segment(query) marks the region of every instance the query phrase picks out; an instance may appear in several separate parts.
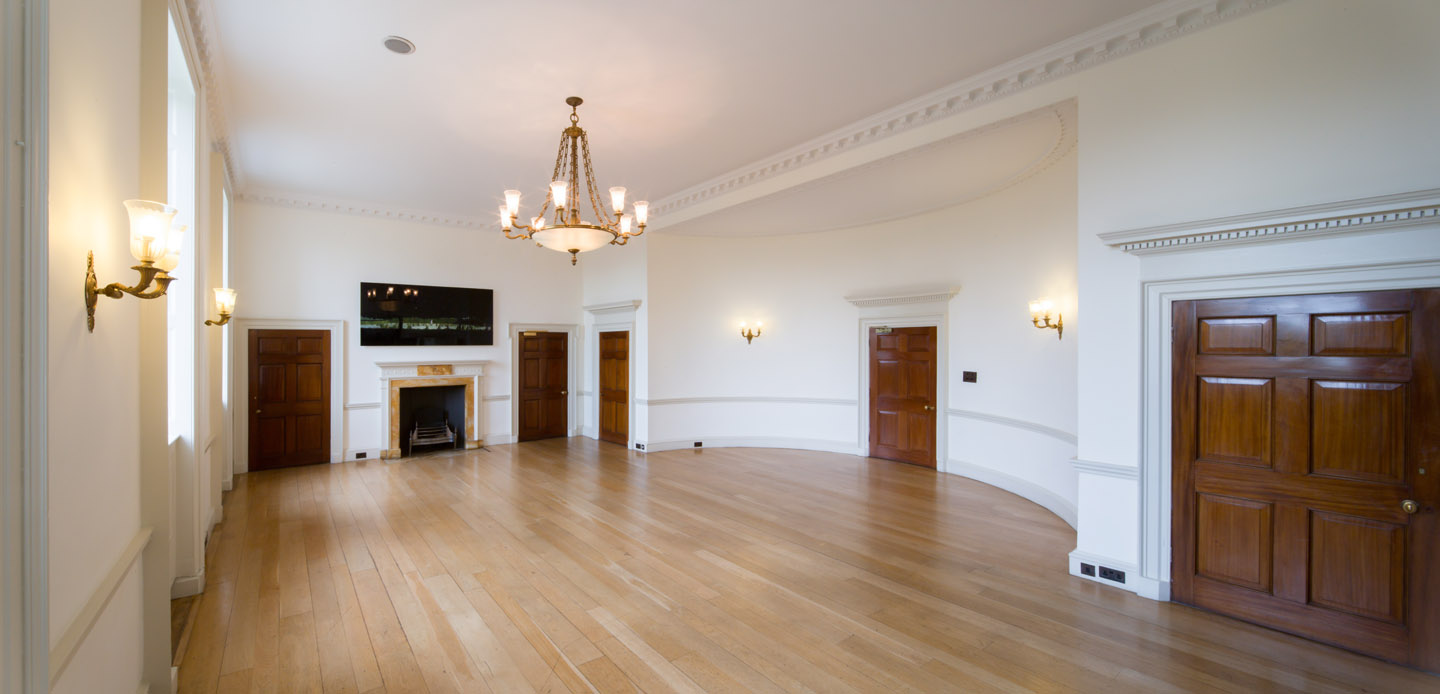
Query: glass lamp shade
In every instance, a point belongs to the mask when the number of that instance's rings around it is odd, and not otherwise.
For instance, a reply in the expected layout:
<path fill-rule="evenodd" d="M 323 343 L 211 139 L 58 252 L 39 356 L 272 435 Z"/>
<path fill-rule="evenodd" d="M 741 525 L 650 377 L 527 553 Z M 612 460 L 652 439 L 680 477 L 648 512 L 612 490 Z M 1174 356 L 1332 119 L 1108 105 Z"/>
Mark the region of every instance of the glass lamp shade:
<path fill-rule="evenodd" d="M 562 252 L 585 252 L 594 250 L 612 242 L 616 237 L 610 232 L 599 229 L 580 227 L 557 226 L 536 232 L 532 235 L 532 239 L 546 248 Z"/>
<path fill-rule="evenodd" d="M 519 207 L 521 195 L 521 191 L 512 189 L 504 192 L 506 202 L 505 206 L 509 216 L 512 218 L 518 216 Z"/>
<path fill-rule="evenodd" d="M 216 288 L 213 289 L 216 308 L 218 313 L 224 315 L 233 314 L 235 308 L 237 297 L 235 290 L 228 288 Z"/>
<path fill-rule="evenodd" d="M 621 216 L 620 221 L 621 234 L 627 236 L 630 234 L 632 226 L 632 216 L 627 214 Z"/>
<path fill-rule="evenodd" d="M 636 223 L 642 226 L 647 225 L 648 215 L 648 201 L 636 201 L 634 204 L 634 214 Z"/>
<path fill-rule="evenodd" d="M 167 273 L 173 270 L 178 266 L 183 245 L 184 233 L 188 227 L 184 225 L 178 225 L 171 228 L 166 246 L 166 253 L 158 260 L 154 262 L 155 266 Z"/>
<path fill-rule="evenodd" d="M 128 213 L 130 223 L 131 253 L 140 263 L 154 263 L 165 257 L 170 237 L 170 231 L 177 209 L 157 202 L 141 200 L 127 200 L 123 202 Z"/>
<path fill-rule="evenodd" d="M 617 186 L 609 189 L 611 197 L 612 207 L 613 211 L 618 214 L 623 212 L 625 202 L 626 188 Z"/>
<path fill-rule="evenodd" d="M 512 218 L 506 205 L 501 205 L 498 210 L 502 226 L 503 229 L 508 230 L 511 228 L 511 220 Z"/>
<path fill-rule="evenodd" d="M 554 181 L 550 184 L 552 200 L 557 208 L 568 208 L 567 190 L 568 184 L 564 181 Z"/>

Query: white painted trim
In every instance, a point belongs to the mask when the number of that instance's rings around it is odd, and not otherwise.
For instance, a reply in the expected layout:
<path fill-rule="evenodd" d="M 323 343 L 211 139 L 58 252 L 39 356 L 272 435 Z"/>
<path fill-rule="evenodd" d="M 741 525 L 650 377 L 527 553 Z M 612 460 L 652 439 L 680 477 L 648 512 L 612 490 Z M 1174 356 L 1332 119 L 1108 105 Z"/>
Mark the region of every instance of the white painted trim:
<path fill-rule="evenodd" d="M 1142 332 L 1142 387 L 1140 409 L 1142 415 L 1140 485 L 1140 576 L 1161 585 L 1154 593 L 1168 597 L 1171 556 L 1171 358 L 1172 305 L 1174 301 L 1225 298 L 1387 290 L 1440 286 L 1440 259 L 1359 265 L 1338 264 L 1324 267 L 1146 282 L 1141 285 L 1143 301 Z"/>
<path fill-rule="evenodd" d="M 949 354 L 948 345 L 949 302 L 956 293 L 939 292 L 941 299 L 924 303 L 907 301 L 898 305 L 889 303 L 880 305 L 859 307 L 858 336 L 859 340 L 858 391 L 859 400 L 857 404 L 858 436 L 855 448 L 868 456 L 870 427 L 869 418 L 869 369 L 870 363 L 869 334 L 871 327 L 937 327 L 937 377 L 936 392 L 937 410 L 936 433 L 936 469 L 948 473 L 948 426 L 944 426 L 939 416 L 939 410 L 948 411 Z"/>
<path fill-rule="evenodd" d="M 640 400 L 651 407 L 682 405 L 711 404 L 790 404 L 813 405 L 858 406 L 859 402 L 853 399 L 815 398 L 797 397 L 768 396 L 712 396 L 708 397 L 689 397 Z"/>
<path fill-rule="evenodd" d="M 504 445 L 516 443 L 515 437 L 508 432 L 493 432 L 485 437 L 485 446 L 496 445 Z"/>
<path fill-rule="evenodd" d="M 123 550 L 110 570 L 101 580 L 80 611 L 64 631 L 50 651 L 49 658 L 49 686 L 54 686 L 83 642 L 103 613 L 117 590 L 151 538 L 152 530 L 149 526 L 138 529 L 131 541 Z"/>
<path fill-rule="evenodd" d="M 1315 236 L 1370 232 L 1417 225 L 1440 223 L 1440 188 L 1284 209 L 1259 213 L 1106 233 L 1099 236 L 1106 244 L 1137 255 L 1212 248 Z"/>
<path fill-rule="evenodd" d="M 195 55 L 187 55 L 187 60 L 196 76 L 196 83 L 203 89 L 207 130 L 211 136 L 208 148 L 221 154 L 227 177 L 232 186 L 238 184 L 241 172 L 235 160 L 230 143 L 228 121 L 224 105 L 223 68 L 217 33 L 210 19 L 215 13 L 210 0 L 171 0 L 173 6 L 183 5 L 184 12 L 174 11 L 175 15 L 183 17 L 186 24 L 189 37 L 187 48 Z"/>
<path fill-rule="evenodd" d="M 1080 474 L 1085 474 L 1131 480 L 1138 480 L 1140 476 L 1140 469 L 1136 467 L 1095 461 L 1088 461 L 1073 457 L 1070 462 L 1073 468 Z"/>
<path fill-rule="evenodd" d="M 252 190 L 246 190 L 234 197 L 237 201 L 295 209 L 373 217 L 391 220 L 485 230 L 499 230 L 494 215 L 483 217 L 468 217 L 400 207 L 384 207 L 371 202 L 327 197 L 291 192 Z"/>
<path fill-rule="evenodd" d="M 1229 3 L 1212 0 L 1169 0 L 1039 50 L 842 127 L 797 146 L 739 168 L 656 201 L 652 207 L 653 216 L 663 222 L 684 220 L 680 210 L 853 150 L 944 119 L 1019 92 L 1275 4 L 1284 0 L 1235 0 Z"/>
<path fill-rule="evenodd" d="M 496 395 L 485 395 L 482 400 L 485 402 L 508 402 L 511 398 L 510 394 L 498 394 Z"/>
<path fill-rule="evenodd" d="M 186 576 L 178 576 L 173 579 L 171 587 L 171 600 L 200 594 L 204 591 L 205 583 L 205 573 L 202 569 L 198 574 Z"/>
<path fill-rule="evenodd" d="M 348 403 L 344 405 L 344 409 L 347 411 L 378 409 L 382 406 L 380 402 L 364 402 L 360 403 Z"/>
<path fill-rule="evenodd" d="M 627 448 L 634 449 L 636 441 L 635 434 L 639 401 L 635 396 L 638 370 L 634 357 L 635 353 L 636 316 L 642 300 L 634 300 L 585 306 L 584 310 L 593 317 L 586 333 L 595 347 L 595 368 L 589 370 L 586 380 L 589 390 L 580 393 L 581 397 L 592 396 L 597 398 L 594 409 L 594 421 L 583 421 L 582 435 L 599 439 L 599 404 L 598 400 L 599 384 L 599 332 L 626 331 L 629 336 L 627 344 L 627 394 L 628 398 L 627 425 Z"/>
<path fill-rule="evenodd" d="M 846 297 L 846 301 L 857 307 L 864 308 L 926 303 L 949 302 L 960 290 L 959 285 L 942 290 L 913 293 L 896 293 L 866 296 Z"/>
<path fill-rule="evenodd" d="M 722 437 L 697 436 L 690 438 L 653 442 L 645 442 L 646 452 L 651 453 L 674 450 L 692 450 L 696 441 L 702 441 L 702 448 L 769 448 L 807 450 L 838 453 L 865 457 L 865 452 L 856 448 L 852 443 L 847 441 L 777 437 Z"/>
<path fill-rule="evenodd" d="M 1047 509 L 1073 528 L 1077 527 L 1077 508 L 1074 503 L 1035 483 L 993 468 L 951 458 L 946 465 L 946 472 L 971 479 L 1004 490 Z"/>
<path fill-rule="evenodd" d="M 231 442 L 234 473 L 248 473 L 248 417 L 249 413 L 248 348 L 248 334 L 250 330 L 326 330 L 330 332 L 331 352 L 330 463 L 343 462 L 344 456 L 346 381 L 347 366 L 345 359 L 346 335 L 345 320 L 268 319 L 264 318 L 235 318 L 231 320 L 232 388 L 232 430 L 236 433 Z"/>
<path fill-rule="evenodd" d="M 3 284 L 0 313 L 0 405 L 6 413 L 0 426 L 0 533 L 0 693 L 33 694 L 49 691 L 48 500 L 47 418 L 48 276 L 49 254 L 48 219 L 48 94 L 49 0 L 3 0 L 0 9 L 4 13 L 0 65 L 5 65 L 0 95 L 3 156 L 0 232 L 0 280 Z"/>
<path fill-rule="evenodd" d="M 1170 599 L 1168 582 L 1159 582 L 1152 578 L 1145 577 L 1135 564 L 1098 555 L 1087 553 L 1077 549 L 1069 553 L 1069 573 L 1073 576 L 1105 585 L 1133 592 L 1139 595 L 1153 600 L 1166 601 Z M 1126 572 L 1126 582 L 1123 584 L 1101 578 L 1082 575 L 1079 566 L 1081 562 L 1120 570 Z"/>
<path fill-rule="evenodd" d="M 1062 430 L 1025 420 L 966 410 L 950 408 L 946 411 L 949 416 L 993 423 L 1047 436 L 1071 445 L 1075 445 L 1079 442 L 1076 435 Z"/>
<path fill-rule="evenodd" d="M 542 323 L 510 323 L 508 331 L 511 348 L 510 378 L 511 426 L 507 442 L 518 441 L 519 415 L 519 387 L 520 381 L 519 334 L 526 331 L 549 332 L 566 332 L 567 338 L 567 436 L 578 436 L 582 425 L 578 411 L 579 356 L 585 348 L 581 337 L 580 326 L 576 324 Z"/>

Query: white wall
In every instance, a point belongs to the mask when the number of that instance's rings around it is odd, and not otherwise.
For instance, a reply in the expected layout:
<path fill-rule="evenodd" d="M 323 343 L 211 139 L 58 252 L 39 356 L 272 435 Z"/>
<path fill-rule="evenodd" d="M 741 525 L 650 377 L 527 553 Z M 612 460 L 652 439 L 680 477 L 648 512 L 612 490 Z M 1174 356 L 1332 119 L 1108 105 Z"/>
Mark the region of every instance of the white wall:
<path fill-rule="evenodd" d="M 484 435 L 488 441 L 504 440 L 509 434 L 511 361 L 508 328 L 509 323 L 580 323 L 581 269 L 570 264 L 570 256 L 536 247 L 533 243 L 505 239 L 499 229 L 476 230 L 339 213 L 295 209 L 252 202 L 238 202 L 233 209 L 232 282 L 238 293 L 237 317 L 251 319 L 345 320 L 345 403 L 362 406 L 346 409 L 346 458 L 361 450 L 376 458 L 382 445 L 379 410 L 379 361 L 416 360 L 444 363 L 448 360 L 492 360 L 486 375 L 487 402 Z M 494 289 L 495 346 L 361 347 L 359 335 L 360 282 L 365 281 Z M 236 401 L 244 400 L 246 383 L 235 383 Z M 244 471 L 247 460 L 236 457 L 235 471 Z"/>
<path fill-rule="evenodd" d="M 140 528 L 139 421 L 135 404 L 139 389 L 139 300 L 100 298 L 94 334 L 88 333 L 80 290 L 88 250 L 94 250 L 100 284 L 136 279 L 128 246 L 128 225 L 121 200 L 138 196 L 140 119 L 139 1 L 101 3 L 79 0 L 50 1 L 49 184 L 48 485 L 49 611 L 51 647 L 59 640 Z M 56 691 L 85 691 L 100 680 L 130 692 L 141 682 L 139 623 L 141 601 L 135 569 L 58 681 Z M 123 639 L 120 645 L 100 643 L 97 638 Z"/>
<path fill-rule="evenodd" d="M 1038 331 L 1028 321 L 1027 301 L 1049 295 L 1067 316 L 1075 304 L 1076 158 L 1073 153 L 1025 182 L 970 203 L 897 221 L 839 231 L 755 238 L 710 238 L 655 234 L 648 255 L 650 339 L 650 445 L 654 448 L 709 440 L 710 445 L 757 439 L 768 444 L 863 453 L 858 417 L 867 395 L 859 392 L 859 310 L 844 297 L 923 287 L 963 287 L 949 304 L 949 410 L 949 469 L 1035 492 L 1074 511 L 1075 479 L 1069 465 L 1075 427 L 1076 339 L 1070 334 L 1057 342 L 1055 331 Z M 764 320 L 764 333 L 749 345 L 738 333 L 738 322 Z M 978 371 L 978 384 L 961 383 L 963 370 Z M 717 398 L 720 402 L 682 402 Z"/>
<path fill-rule="evenodd" d="M 597 323 L 606 324 L 633 318 L 634 324 L 629 340 L 630 362 L 634 392 L 629 394 L 633 403 L 630 436 L 633 441 L 646 441 L 648 434 L 647 408 L 640 404 L 648 398 L 648 295 L 647 257 L 649 240 L 654 234 L 633 238 L 624 246 L 607 246 L 584 255 L 580 264 L 582 272 L 582 306 L 593 306 L 640 300 L 641 304 L 631 317 L 611 315 L 597 316 L 587 311 L 584 316 L 584 353 L 581 358 L 583 377 L 581 388 L 586 394 L 581 404 L 583 433 L 587 436 L 598 439 L 598 397 L 597 386 L 598 352 Z"/>

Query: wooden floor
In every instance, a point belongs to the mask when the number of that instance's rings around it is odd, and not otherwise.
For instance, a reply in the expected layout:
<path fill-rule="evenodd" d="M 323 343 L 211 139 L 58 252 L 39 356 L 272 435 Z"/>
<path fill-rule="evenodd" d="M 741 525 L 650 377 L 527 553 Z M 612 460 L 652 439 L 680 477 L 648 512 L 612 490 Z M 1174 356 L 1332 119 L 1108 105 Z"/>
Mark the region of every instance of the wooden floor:
<path fill-rule="evenodd" d="M 181 692 L 782 692 L 1440 692 L 1440 679 L 1182 606 L 1158 603 L 1066 575 L 1065 565 L 1076 535 L 1064 522 L 1027 501 L 973 481 L 907 465 L 826 453 L 755 449 L 721 449 L 642 454 L 585 439 L 558 439 L 411 460 L 319 466 L 239 476 L 209 550 L 207 587 L 180 671 Z"/>

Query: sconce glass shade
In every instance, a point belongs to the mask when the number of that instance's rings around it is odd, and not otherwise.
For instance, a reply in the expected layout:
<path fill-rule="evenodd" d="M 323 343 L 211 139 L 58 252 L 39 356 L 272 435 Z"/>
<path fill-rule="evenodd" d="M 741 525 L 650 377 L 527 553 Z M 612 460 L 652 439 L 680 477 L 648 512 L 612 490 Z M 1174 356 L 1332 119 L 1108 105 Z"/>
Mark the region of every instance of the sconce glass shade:
<path fill-rule="evenodd" d="M 130 225 L 131 251 L 136 260 L 142 263 L 156 263 L 164 258 L 171 236 L 170 231 L 177 209 L 157 202 L 141 200 L 125 200 L 124 204 L 129 215 Z"/>
<path fill-rule="evenodd" d="M 188 228 L 184 225 L 176 225 L 171 228 L 166 245 L 166 252 L 159 260 L 155 261 L 155 266 L 167 273 L 173 270 L 179 265 L 180 253 L 183 248 L 184 233 Z"/>
<path fill-rule="evenodd" d="M 213 289 L 216 308 L 218 313 L 224 315 L 233 314 L 236 305 L 237 297 L 235 290 L 228 288 L 216 288 Z"/>

